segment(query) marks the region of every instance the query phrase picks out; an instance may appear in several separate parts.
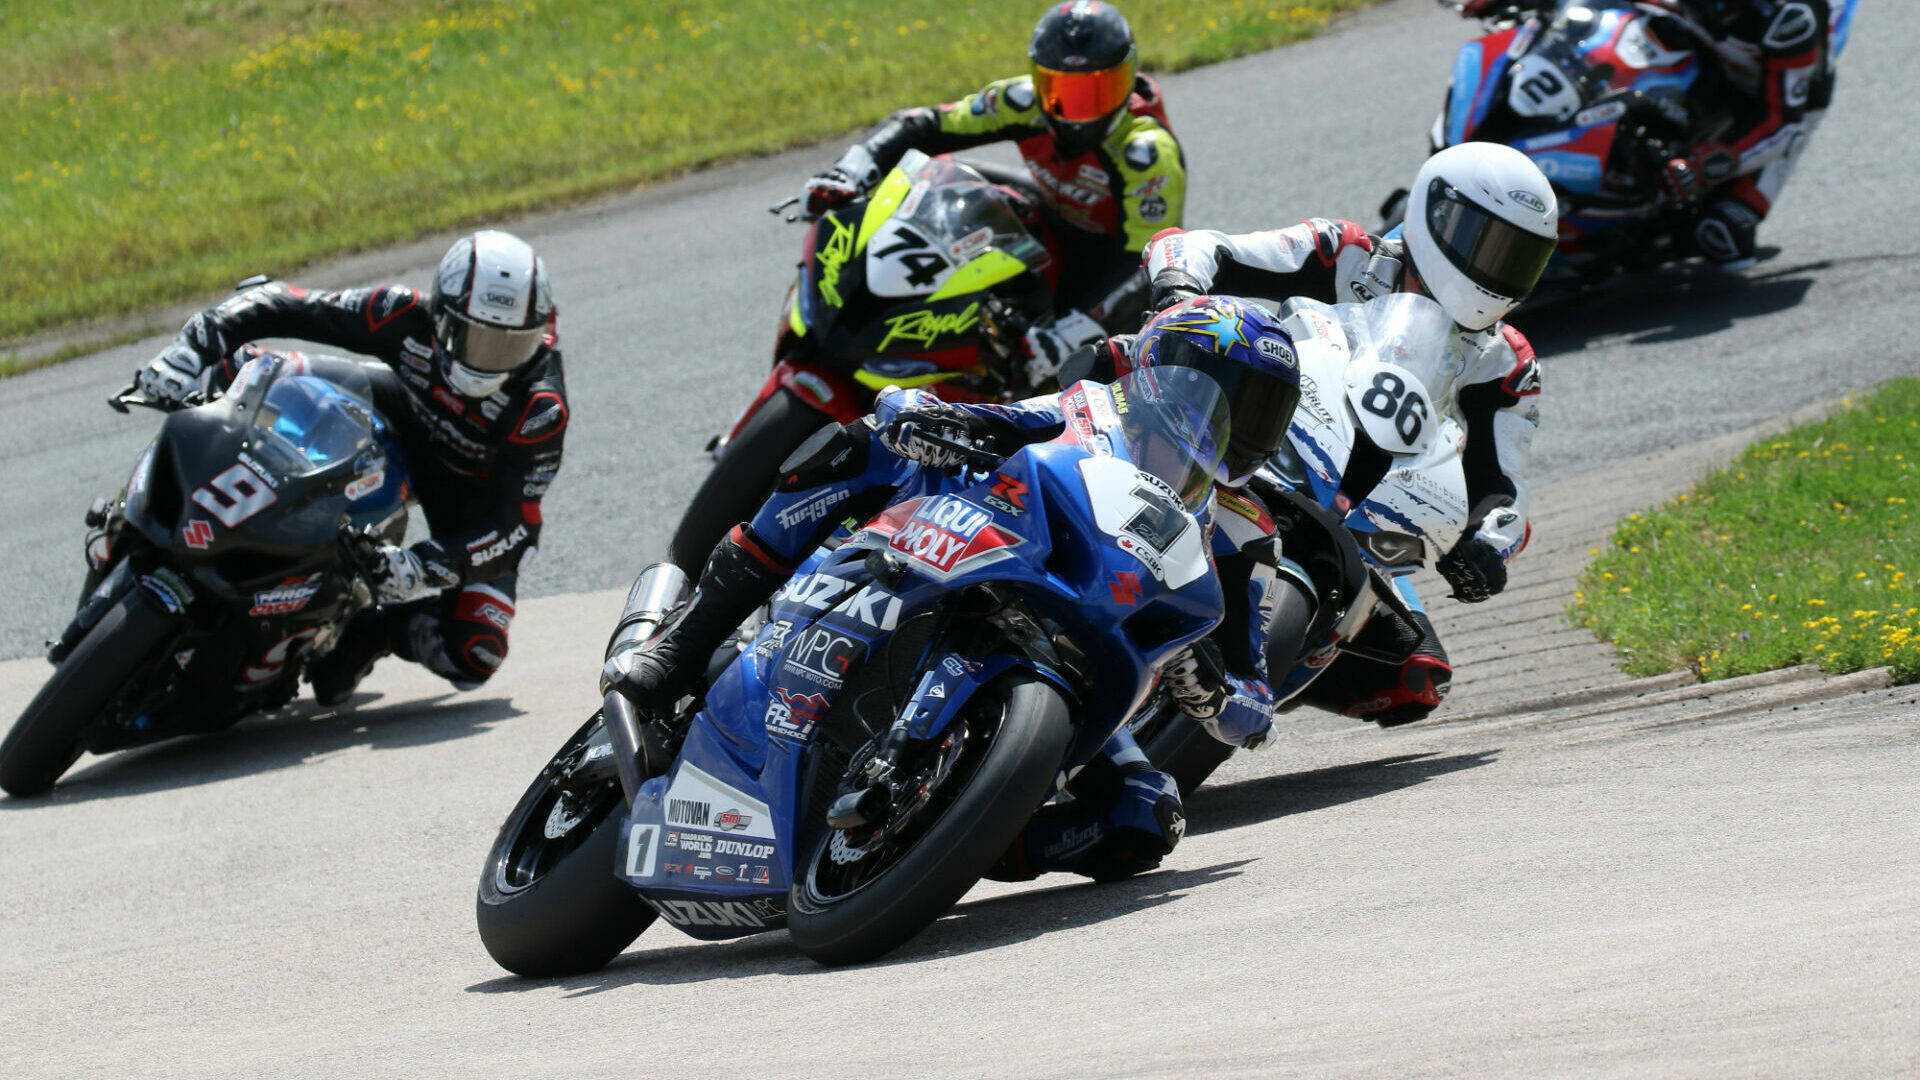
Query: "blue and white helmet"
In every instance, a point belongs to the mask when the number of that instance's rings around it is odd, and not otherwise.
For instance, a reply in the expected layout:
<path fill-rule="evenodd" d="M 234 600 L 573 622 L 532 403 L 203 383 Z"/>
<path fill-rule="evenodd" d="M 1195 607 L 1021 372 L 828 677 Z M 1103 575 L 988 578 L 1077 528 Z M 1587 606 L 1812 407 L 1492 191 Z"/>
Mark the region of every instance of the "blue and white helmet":
<path fill-rule="evenodd" d="M 1171 307 L 1150 319 L 1132 343 L 1121 376 L 1137 367 L 1178 366 L 1199 369 L 1216 382 L 1230 406 L 1230 427 L 1222 480 L 1234 487 L 1242 484 L 1283 445 L 1301 394 L 1298 363 L 1291 336 L 1274 313 L 1251 301 L 1225 296 L 1201 296 Z"/>
<path fill-rule="evenodd" d="M 497 391 L 539 352 L 555 311 L 544 263 L 527 243 L 505 232 L 486 230 L 464 238 L 452 245 L 440 263 L 429 305 L 440 350 L 443 374 L 454 390 L 469 398 L 483 398 Z"/>

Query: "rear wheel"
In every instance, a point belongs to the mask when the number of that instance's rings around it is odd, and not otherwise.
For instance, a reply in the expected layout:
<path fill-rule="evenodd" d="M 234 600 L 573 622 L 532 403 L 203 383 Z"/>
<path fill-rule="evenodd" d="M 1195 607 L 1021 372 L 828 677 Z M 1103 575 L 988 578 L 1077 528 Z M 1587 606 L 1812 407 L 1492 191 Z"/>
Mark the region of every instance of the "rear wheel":
<path fill-rule="evenodd" d="M 733 526 L 749 520 L 772 491 L 779 466 L 810 436 L 832 420 L 785 388 L 778 389 L 765 400 L 713 466 L 685 512 L 671 542 L 668 557 L 696 579 L 715 547 Z"/>
<path fill-rule="evenodd" d="M 1072 734 L 1068 705 L 1054 687 L 1029 673 L 1016 671 L 980 689 L 939 740 L 917 745 L 895 773 L 910 777 L 882 819 L 856 830 L 815 829 L 811 841 L 802 845 L 790 896 L 788 926 L 794 942 L 813 959 L 828 965 L 863 962 L 892 950 L 949 909 L 1013 842 L 1049 791 Z M 871 745 L 855 755 L 839 789 L 846 792 L 872 753 Z M 819 814 L 830 799 L 813 801 Z"/>
<path fill-rule="evenodd" d="M 91 728 L 141 674 L 147 672 L 156 653 L 172 638 L 179 620 L 148 589 L 136 586 L 107 612 L 65 658 L 23 712 L 0 746 L 0 787 L 16 798 L 46 793 L 85 751 Z"/>
<path fill-rule="evenodd" d="M 508 816 L 490 852 L 478 888 L 476 915 L 480 937 L 489 954 L 505 969 L 529 977 L 555 977 L 597 970 L 624 950 L 657 916 L 636 892 L 614 875 L 625 800 L 598 714 L 559 751 Z"/>
<path fill-rule="evenodd" d="M 1202 785 L 1233 753 L 1233 748 L 1213 738 L 1206 730 L 1167 699 L 1135 731 L 1136 739 L 1152 764 L 1175 778 L 1183 798 Z M 1266 666 L 1271 683 L 1278 684 L 1293 667 L 1298 658 L 1315 611 L 1314 599 L 1297 583 L 1283 577 L 1269 629 Z"/>

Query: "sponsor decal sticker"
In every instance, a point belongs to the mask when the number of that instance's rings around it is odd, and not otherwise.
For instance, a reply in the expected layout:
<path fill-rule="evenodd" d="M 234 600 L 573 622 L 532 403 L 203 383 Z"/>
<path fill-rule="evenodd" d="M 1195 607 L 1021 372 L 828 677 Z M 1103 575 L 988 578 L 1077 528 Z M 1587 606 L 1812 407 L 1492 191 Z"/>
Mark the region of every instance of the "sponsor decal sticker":
<path fill-rule="evenodd" d="M 249 615 L 256 617 L 290 614 L 302 610 L 321 589 L 322 575 L 317 573 L 309 576 L 289 578 L 273 588 L 254 592 Z"/>
<path fill-rule="evenodd" d="M 182 531 L 183 540 L 190 549 L 203 550 L 209 546 L 213 536 L 213 531 L 210 523 L 203 519 L 192 519 Z"/>

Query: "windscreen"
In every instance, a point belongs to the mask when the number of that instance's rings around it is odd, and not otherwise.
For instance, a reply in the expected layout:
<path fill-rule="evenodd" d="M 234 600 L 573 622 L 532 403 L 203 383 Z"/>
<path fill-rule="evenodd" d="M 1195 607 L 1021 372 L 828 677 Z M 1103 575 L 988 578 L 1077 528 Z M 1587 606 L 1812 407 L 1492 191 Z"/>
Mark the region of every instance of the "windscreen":
<path fill-rule="evenodd" d="M 1334 307 L 1334 316 L 1347 332 L 1355 361 L 1371 361 L 1393 365 L 1417 378 L 1437 408 L 1449 410 L 1454 382 L 1463 366 L 1459 340 L 1452 321 L 1440 305 L 1428 297 L 1397 292 L 1359 305 L 1345 304 Z"/>
<path fill-rule="evenodd" d="M 1136 370 L 1112 386 L 1126 455 L 1136 468 L 1163 481 L 1179 497 L 1188 513 L 1204 507 L 1231 436 L 1228 402 L 1216 383 L 1202 371 L 1183 367 L 1145 367 Z"/>
<path fill-rule="evenodd" d="M 255 427 L 262 433 L 257 444 L 263 458 L 289 476 L 305 475 L 354 456 L 372 442 L 372 416 L 364 403 L 323 379 L 307 375 L 292 375 L 279 378 L 268 390 L 255 416 Z"/>
<path fill-rule="evenodd" d="M 907 221 L 937 241 L 956 267 L 990 247 L 998 248 L 1035 270 L 1049 261 L 1044 246 L 1033 238 L 1009 204 L 1007 195 L 971 168 L 953 161 L 933 160 L 921 168 L 896 220 Z"/>

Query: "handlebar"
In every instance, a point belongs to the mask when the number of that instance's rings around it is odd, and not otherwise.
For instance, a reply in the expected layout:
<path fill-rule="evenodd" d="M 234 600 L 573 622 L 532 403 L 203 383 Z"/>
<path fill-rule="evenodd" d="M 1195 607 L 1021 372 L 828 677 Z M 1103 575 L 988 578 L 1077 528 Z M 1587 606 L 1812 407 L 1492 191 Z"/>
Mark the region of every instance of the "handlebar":
<path fill-rule="evenodd" d="M 202 394 L 190 394 L 186 400 L 176 403 L 149 397 L 142 392 L 136 383 L 130 383 L 105 400 L 111 409 L 121 414 L 128 414 L 130 405 L 168 413 L 204 404 L 207 398 Z"/>
<path fill-rule="evenodd" d="M 972 444 L 948 439 L 929 431 L 921 431 L 916 434 L 916 438 L 960 455 L 970 465 L 983 469 L 995 469 L 1005 462 L 1007 456 L 994 450 L 988 441 Z"/>

